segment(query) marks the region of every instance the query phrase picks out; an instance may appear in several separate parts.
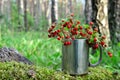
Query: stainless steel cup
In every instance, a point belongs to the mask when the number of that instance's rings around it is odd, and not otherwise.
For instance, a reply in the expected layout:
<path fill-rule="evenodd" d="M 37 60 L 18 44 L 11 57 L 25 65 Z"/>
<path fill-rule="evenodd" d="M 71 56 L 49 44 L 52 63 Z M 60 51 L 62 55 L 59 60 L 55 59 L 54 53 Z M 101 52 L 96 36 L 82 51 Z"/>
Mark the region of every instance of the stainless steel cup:
<path fill-rule="evenodd" d="M 95 66 L 99 64 L 102 59 L 102 53 L 100 54 L 100 58 L 98 62 L 95 64 L 90 64 L 89 61 L 89 47 L 87 43 L 86 44 L 86 39 L 74 39 L 76 40 L 72 40 L 72 44 L 67 46 L 64 46 L 63 44 L 62 49 L 62 69 L 63 71 L 68 73 L 72 75 L 80 75 L 87 74 L 88 72 L 88 66 Z"/>

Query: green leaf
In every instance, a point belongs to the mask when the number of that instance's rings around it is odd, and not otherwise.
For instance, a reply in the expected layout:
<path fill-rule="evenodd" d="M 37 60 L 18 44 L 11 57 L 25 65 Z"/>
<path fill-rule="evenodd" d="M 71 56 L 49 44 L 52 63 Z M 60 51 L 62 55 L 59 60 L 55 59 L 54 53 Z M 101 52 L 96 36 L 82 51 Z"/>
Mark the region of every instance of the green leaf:
<path fill-rule="evenodd" d="M 66 27 L 64 27 L 64 30 L 66 31 L 70 30 Z"/>
<path fill-rule="evenodd" d="M 118 44 L 119 48 L 120 46 L 120 41 Z"/>
<path fill-rule="evenodd" d="M 86 24 L 83 25 L 84 28 L 88 28 L 90 26 Z"/>

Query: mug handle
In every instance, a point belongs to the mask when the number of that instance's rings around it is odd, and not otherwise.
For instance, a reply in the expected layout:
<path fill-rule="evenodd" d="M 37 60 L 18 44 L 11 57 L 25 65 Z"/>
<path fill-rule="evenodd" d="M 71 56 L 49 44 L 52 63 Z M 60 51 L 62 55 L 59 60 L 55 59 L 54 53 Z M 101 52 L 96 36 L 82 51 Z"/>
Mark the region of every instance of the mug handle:
<path fill-rule="evenodd" d="M 99 65 L 102 60 L 102 48 L 103 47 L 99 46 L 100 52 L 100 54 L 98 62 L 94 63 L 96 64 L 91 64 L 89 61 L 89 65 L 90 67 L 94 67 L 98 65 Z M 93 54 L 94 54 L 94 53 L 93 52 Z"/>

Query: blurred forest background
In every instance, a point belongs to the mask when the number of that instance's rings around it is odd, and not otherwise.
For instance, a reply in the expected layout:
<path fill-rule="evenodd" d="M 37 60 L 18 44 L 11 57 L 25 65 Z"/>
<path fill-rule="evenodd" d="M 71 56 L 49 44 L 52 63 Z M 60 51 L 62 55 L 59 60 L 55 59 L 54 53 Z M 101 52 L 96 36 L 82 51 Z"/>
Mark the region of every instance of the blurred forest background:
<path fill-rule="evenodd" d="M 48 39 L 47 34 L 47 30 L 48 28 L 53 22 L 58 21 L 65 17 L 71 13 L 75 13 L 75 18 L 81 20 L 82 24 L 91 22 L 92 20 L 95 24 L 95 26 L 99 27 L 99 32 L 102 34 L 107 35 L 107 41 L 114 56 L 110 59 L 107 55 L 105 51 L 103 55 L 104 56 L 101 65 L 105 67 L 110 69 L 119 71 L 120 67 L 120 16 L 120 0 L 0 0 L 0 47 L 6 46 L 15 48 L 21 52 L 25 56 L 37 65 L 41 66 L 42 67 L 47 67 L 55 69 L 60 69 L 61 65 L 61 44 L 56 40 L 52 39 Z M 93 61 L 91 62 L 93 62 L 97 61 L 95 57 L 91 57 Z"/>
<path fill-rule="evenodd" d="M 16 29 L 21 30 L 25 29 L 26 31 L 31 30 L 41 30 L 45 29 L 46 30 L 49 26 L 47 25 L 50 25 L 52 21 L 53 22 L 54 22 L 56 18 L 56 20 L 63 18 L 67 15 L 73 12 L 75 12 L 75 14 L 82 18 L 83 15 L 84 17 L 84 2 L 80 3 L 82 2 L 78 0 L 69 0 L 71 1 L 67 0 L 0 0 L 0 9 L 1 23 L 4 22 L 5 22 L 7 27 L 9 26 L 13 26 L 8 28 L 12 28 Z"/>

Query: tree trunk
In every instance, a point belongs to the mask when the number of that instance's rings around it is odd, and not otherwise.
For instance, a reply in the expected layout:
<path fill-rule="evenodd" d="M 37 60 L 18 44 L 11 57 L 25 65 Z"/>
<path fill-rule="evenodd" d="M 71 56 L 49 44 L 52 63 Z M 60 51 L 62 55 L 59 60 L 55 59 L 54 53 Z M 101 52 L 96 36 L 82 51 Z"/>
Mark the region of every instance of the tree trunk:
<path fill-rule="evenodd" d="M 37 31 L 38 29 L 38 28 L 40 20 L 40 13 L 41 15 L 40 10 L 41 12 L 40 7 L 40 0 L 35 0 L 34 7 L 34 15 L 35 27 Z"/>
<path fill-rule="evenodd" d="M 11 17 L 11 1 L 9 0 L 2 0 L 2 14 L 4 15 L 4 19 L 8 27 L 9 25 L 10 27 Z"/>
<path fill-rule="evenodd" d="M 18 0 L 17 1 L 18 13 L 18 27 L 20 30 L 21 26 L 20 20 L 21 10 L 21 2 L 22 1 Z"/>
<path fill-rule="evenodd" d="M 107 37 L 106 41 L 107 45 L 110 40 L 110 35 L 108 25 L 108 0 L 92 0 L 92 7 L 93 13 L 92 11 L 93 16 L 92 14 L 92 20 L 95 24 L 96 27 L 99 27 L 99 30 L 102 35 L 106 35 L 106 39 Z"/>
<path fill-rule="evenodd" d="M 2 13 L 2 0 L 0 0 L 0 16 Z"/>
<path fill-rule="evenodd" d="M 2 4 L 2 0 L 0 0 L 0 42 L 2 40 L 1 35 L 2 34 L 1 29 L 1 22 L 2 10 L 1 8 Z"/>
<path fill-rule="evenodd" d="M 66 10 L 66 15 L 68 15 L 73 12 L 73 9 L 72 0 L 66 0 L 66 5 L 67 3 Z"/>
<path fill-rule="evenodd" d="M 34 14 L 34 1 L 36 0 L 30 0 L 29 3 L 30 14 L 33 16 Z"/>
<path fill-rule="evenodd" d="M 11 0 L 7 0 L 7 4 L 6 7 L 7 5 L 7 10 L 6 11 L 7 13 L 8 23 L 12 22 L 11 21 Z"/>
<path fill-rule="evenodd" d="M 1 24 L 2 12 L 2 0 L 0 0 L 0 22 Z"/>
<path fill-rule="evenodd" d="M 44 12 L 46 16 L 47 14 L 47 10 L 49 6 L 49 0 L 46 0 L 43 2 L 45 11 Z"/>
<path fill-rule="evenodd" d="M 92 4 L 91 0 L 85 0 L 85 9 L 84 13 L 85 11 L 85 17 L 87 25 L 91 20 L 92 22 Z"/>
<path fill-rule="evenodd" d="M 61 0 L 59 0 L 58 7 L 59 11 L 58 9 L 59 16 L 60 18 L 64 16 L 62 16 L 63 12 L 63 8 L 62 10 L 63 6 L 63 1 Z"/>
<path fill-rule="evenodd" d="M 48 25 L 50 26 L 52 21 L 51 20 L 51 1 L 49 1 L 48 6 L 47 12 L 46 13 L 46 17 L 48 20 Z"/>
<path fill-rule="evenodd" d="M 27 0 L 24 0 L 24 23 L 25 31 L 28 31 L 27 18 Z"/>
<path fill-rule="evenodd" d="M 120 0 L 109 0 L 109 14 L 108 12 L 109 18 L 109 26 L 111 38 L 112 42 L 115 43 L 120 42 Z"/>
<path fill-rule="evenodd" d="M 58 18 L 58 11 L 57 7 L 58 9 L 57 0 L 51 0 L 52 2 L 51 9 L 51 13 L 52 23 L 56 22 Z"/>

